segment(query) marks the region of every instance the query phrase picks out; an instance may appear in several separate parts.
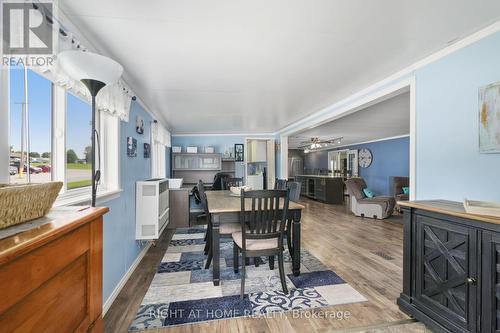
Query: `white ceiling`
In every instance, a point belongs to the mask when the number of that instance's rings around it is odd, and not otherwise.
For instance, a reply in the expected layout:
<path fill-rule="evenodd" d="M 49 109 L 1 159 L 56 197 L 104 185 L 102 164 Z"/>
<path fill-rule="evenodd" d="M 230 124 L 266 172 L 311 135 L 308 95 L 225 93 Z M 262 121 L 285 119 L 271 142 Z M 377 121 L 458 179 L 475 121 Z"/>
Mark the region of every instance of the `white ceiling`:
<path fill-rule="evenodd" d="M 424 0 L 412 1 L 390 0 L 216 0 L 152 0 L 148 1 L 126 0 L 59 0 L 60 8 L 103 52 L 119 61 L 126 70 L 125 79 L 149 108 L 164 115 L 174 133 L 252 133 L 273 132 L 337 101 L 407 66 L 444 47 L 451 41 L 470 34 L 500 18 L 500 0 Z"/>
<path fill-rule="evenodd" d="M 323 139 L 329 139 L 343 137 L 341 146 L 409 134 L 410 120 L 410 97 L 408 92 L 407 92 L 363 109 L 359 111 L 309 130 L 296 134 L 289 138 L 289 148 L 293 149 L 299 147 L 300 143 L 314 137 L 319 137 Z"/>

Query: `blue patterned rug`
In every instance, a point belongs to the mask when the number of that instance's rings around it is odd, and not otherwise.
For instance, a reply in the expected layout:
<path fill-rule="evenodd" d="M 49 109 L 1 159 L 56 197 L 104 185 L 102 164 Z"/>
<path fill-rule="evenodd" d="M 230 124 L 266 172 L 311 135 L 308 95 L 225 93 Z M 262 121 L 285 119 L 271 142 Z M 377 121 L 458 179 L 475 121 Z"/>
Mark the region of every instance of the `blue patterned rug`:
<path fill-rule="evenodd" d="M 221 282 L 219 286 L 214 286 L 212 282 L 212 269 L 203 269 L 206 257 L 203 253 L 205 228 L 200 227 L 185 229 L 177 229 L 159 266 L 153 280 L 129 329 L 133 331 L 149 329 L 243 316 L 259 316 L 274 312 L 281 312 L 314 308 L 366 301 L 364 297 L 334 272 L 330 270 L 317 259 L 304 249 L 301 253 L 301 275 L 296 277 L 291 274 L 291 257 L 286 249 L 284 256 L 289 294 L 283 294 L 276 259 L 274 270 L 270 270 L 266 258 L 262 256 L 259 268 L 252 265 L 246 266 L 245 298 L 240 300 L 240 275 L 234 273 L 232 266 L 233 259 L 232 238 L 222 238 L 220 257 Z"/>

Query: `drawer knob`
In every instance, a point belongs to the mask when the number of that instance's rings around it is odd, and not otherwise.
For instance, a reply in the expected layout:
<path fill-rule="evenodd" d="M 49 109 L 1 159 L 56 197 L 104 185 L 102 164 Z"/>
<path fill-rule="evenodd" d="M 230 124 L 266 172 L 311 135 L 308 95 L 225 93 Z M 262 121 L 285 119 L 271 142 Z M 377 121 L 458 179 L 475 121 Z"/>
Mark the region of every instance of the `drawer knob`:
<path fill-rule="evenodd" d="M 467 283 L 472 285 L 476 285 L 476 281 L 477 282 L 475 278 L 468 277 L 466 280 Z"/>

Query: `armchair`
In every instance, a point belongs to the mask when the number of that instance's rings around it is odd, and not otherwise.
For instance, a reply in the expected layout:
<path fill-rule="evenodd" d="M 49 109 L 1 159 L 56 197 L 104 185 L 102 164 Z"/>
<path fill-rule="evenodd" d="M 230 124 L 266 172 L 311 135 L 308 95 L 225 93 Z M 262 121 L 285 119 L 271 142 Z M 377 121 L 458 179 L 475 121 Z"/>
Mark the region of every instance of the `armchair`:
<path fill-rule="evenodd" d="M 386 197 L 384 196 L 369 198 L 365 196 L 363 189 L 367 187 L 363 178 L 351 178 L 345 181 L 345 182 L 348 193 L 350 196 L 351 210 L 356 216 L 367 217 L 378 219 L 384 219 L 389 217 L 392 215 L 395 205 L 395 199 L 392 197 Z"/>
<path fill-rule="evenodd" d="M 408 201 L 409 199 L 409 194 L 405 194 L 403 191 L 403 187 L 409 187 L 409 177 L 405 177 L 395 176 L 391 178 L 391 188 L 392 194 L 397 202 L 400 201 Z M 396 211 L 400 212 L 399 205 L 396 205 Z"/>

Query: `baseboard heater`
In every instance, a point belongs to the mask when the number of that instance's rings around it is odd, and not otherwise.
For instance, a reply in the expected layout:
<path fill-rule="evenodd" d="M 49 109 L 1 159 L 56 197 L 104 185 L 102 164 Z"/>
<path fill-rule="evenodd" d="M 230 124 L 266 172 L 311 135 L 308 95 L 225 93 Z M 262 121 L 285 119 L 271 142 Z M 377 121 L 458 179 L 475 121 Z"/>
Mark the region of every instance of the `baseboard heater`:
<path fill-rule="evenodd" d="M 169 220 L 169 200 L 168 179 L 164 178 L 160 179 L 157 178 L 136 182 L 136 240 L 155 240 L 159 238 L 161 234 L 168 224 Z"/>

